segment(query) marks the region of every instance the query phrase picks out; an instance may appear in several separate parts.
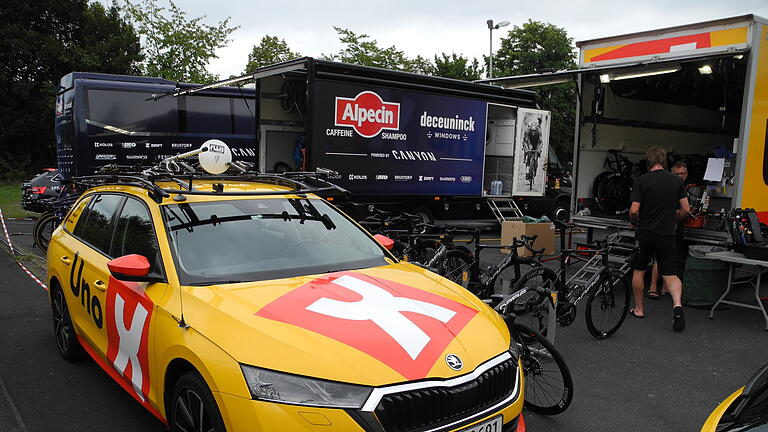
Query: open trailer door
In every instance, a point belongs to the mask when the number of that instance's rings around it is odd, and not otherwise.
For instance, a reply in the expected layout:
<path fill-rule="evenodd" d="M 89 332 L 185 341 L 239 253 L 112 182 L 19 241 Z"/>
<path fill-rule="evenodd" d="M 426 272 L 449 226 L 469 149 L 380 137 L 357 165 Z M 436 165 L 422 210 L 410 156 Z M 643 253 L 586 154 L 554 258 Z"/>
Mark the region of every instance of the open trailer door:
<path fill-rule="evenodd" d="M 610 199 L 598 196 L 597 190 L 615 191 L 615 188 L 601 188 L 597 180 L 601 177 L 621 177 L 621 165 L 640 167 L 645 149 L 653 145 L 662 145 L 673 151 L 674 158 L 691 159 L 694 163 L 690 173 L 699 188 L 699 197 L 706 191 L 712 199 L 710 211 L 747 206 L 757 208 L 762 204 L 750 198 L 755 193 L 768 193 L 764 172 L 766 115 L 760 107 L 767 96 L 759 92 L 767 73 L 766 56 L 765 21 L 758 17 L 748 15 L 732 18 L 627 35 L 580 42 L 579 69 L 484 80 L 508 88 L 525 88 L 572 81 L 577 83 L 577 117 L 574 147 L 574 192 L 571 209 L 575 213 L 592 213 L 588 218 L 575 217 L 594 227 L 626 227 L 631 183 Z M 716 181 L 703 179 L 709 156 L 724 160 L 724 169 Z"/>

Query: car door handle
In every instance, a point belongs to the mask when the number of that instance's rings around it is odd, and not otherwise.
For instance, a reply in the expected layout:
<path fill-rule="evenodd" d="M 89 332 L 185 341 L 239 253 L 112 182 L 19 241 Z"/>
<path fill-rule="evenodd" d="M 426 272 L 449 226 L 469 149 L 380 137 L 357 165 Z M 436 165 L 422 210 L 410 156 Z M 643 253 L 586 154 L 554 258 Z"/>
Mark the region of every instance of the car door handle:
<path fill-rule="evenodd" d="M 69 265 L 71 264 L 71 259 L 67 256 L 62 256 L 60 259 L 64 264 Z"/>
<path fill-rule="evenodd" d="M 98 289 L 100 291 L 104 292 L 106 289 L 107 288 L 105 283 L 104 282 L 100 280 L 97 280 L 93 282 L 94 287 Z"/>

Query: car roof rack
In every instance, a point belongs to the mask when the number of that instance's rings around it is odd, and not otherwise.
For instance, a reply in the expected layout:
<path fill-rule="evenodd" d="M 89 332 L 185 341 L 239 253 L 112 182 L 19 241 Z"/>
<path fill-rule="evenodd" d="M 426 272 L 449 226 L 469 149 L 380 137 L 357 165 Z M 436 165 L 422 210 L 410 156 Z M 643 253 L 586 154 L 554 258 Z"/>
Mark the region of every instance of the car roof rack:
<path fill-rule="evenodd" d="M 69 181 L 75 184 L 90 187 L 114 184 L 140 187 L 148 190 L 151 198 L 157 203 L 161 203 L 163 199 L 175 195 L 177 201 L 184 201 L 183 195 L 230 196 L 262 196 L 290 194 L 304 196 L 310 193 L 325 197 L 330 196 L 346 199 L 350 196 L 349 191 L 334 184 L 327 179 L 330 175 L 337 175 L 335 171 L 319 168 L 314 172 L 288 172 L 280 174 L 251 172 L 244 172 L 232 175 L 223 174 L 215 175 L 193 171 L 182 173 L 176 173 L 154 167 L 142 170 L 140 166 L 121 166 L 112 164 L 101 167 L 98 174 L 71 178 Z M 242 181 L 264 183 L 287 187 L 289 191 L 244 191 L 232 192 L 224 191 L 224 184 L 214 185 L 214 191 L 194 190 L 194 180 L 215 181 Z M 179 189 L 161 188 L 156 182 L 168 181 L 178 183 Z"/>

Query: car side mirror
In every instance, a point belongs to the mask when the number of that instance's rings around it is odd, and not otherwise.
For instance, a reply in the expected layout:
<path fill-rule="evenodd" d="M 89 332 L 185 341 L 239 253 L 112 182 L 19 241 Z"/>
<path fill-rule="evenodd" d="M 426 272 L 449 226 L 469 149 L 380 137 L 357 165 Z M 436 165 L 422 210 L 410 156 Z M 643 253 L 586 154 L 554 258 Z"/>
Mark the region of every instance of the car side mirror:
<path fill-rule="evenodd" d="M 107 264 L 112 276 L 117 280 L 134 282 L 156 282 L 160 279 L 157 276 L 149 276 L 150 264 L 147 258 L 141 255 L 135 254 L 129 254 L 109 261 Z"/>
<path fill-rule="evenodd" d="M 388 237 L 381 234 L 377 234 L 373 236 L 383 247 L 389 251 L 391 251 L 394 245 L 394 240 L 393 240 Z"/>

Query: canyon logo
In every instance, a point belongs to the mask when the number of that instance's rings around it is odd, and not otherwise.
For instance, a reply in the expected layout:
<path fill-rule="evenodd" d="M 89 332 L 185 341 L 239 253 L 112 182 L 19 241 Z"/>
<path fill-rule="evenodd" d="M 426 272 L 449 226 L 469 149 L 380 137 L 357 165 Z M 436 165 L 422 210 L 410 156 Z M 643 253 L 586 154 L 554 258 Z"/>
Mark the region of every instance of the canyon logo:
<path fill-rule="evenodd" d="M 368 138 L 376 137 L 382 130 L 399 130 L 400 103 L 384 102 L 377 93 L 370 91 L 363 91 L 354 98 L 335 97 L 335 127 L 351 127 L 361 136 Z"/>

